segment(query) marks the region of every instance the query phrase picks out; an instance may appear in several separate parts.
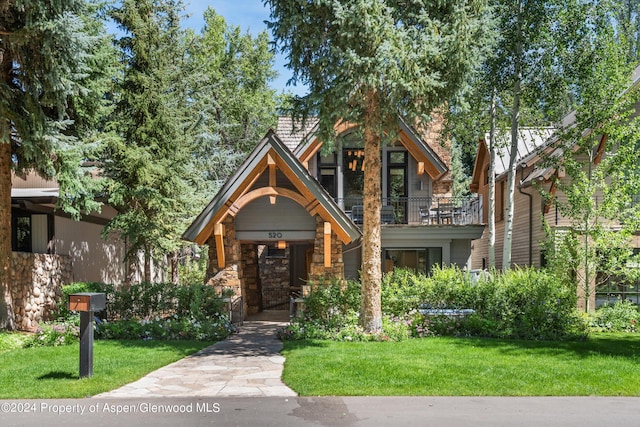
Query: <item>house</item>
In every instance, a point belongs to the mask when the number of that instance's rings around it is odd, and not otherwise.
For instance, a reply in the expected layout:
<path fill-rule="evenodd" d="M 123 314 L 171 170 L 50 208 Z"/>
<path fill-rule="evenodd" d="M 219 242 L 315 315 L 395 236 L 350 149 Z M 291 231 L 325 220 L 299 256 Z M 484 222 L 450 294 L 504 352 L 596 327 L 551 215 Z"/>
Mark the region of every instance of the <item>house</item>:
<path fill-rule="evenodd" d="M 514 206 L 511 265 L 522 266 L 544 267 L 547 263 L 544 243 L 549 239 L 544 224 L 548 226 L 552 235 L 564 234 L 572 225 L 571 218 L 565 217 L 554 201 L 543 197 L 543 192 L 562 202 L 566 201 L 566 197 L 559 189 L 557 182 L 569 183 L 569 178 L 561 166 L 549 165 L 546 159 L 560 157 L 562 150 L 574 149 L 561 144 L 558 135 L 553 128 L 522 128 L 519 133 L 517 158 L 516 187 L 514 195 Z M 496 185 L 495 190 L 495 244 L 496 268 L 503 268 L 503 257 L 506 199 L 506 184 L 508 169 L 510 135 L 498 135 L 497 140 L 496 161 L 494 167 Z M 488 201 L 489 183 L 489 151 L 486 139 L 480 139 L 470 186 L 470 190 Z M 600 290 L 596 288 L 593 274 L 589 296 L 589 307 L 597 307 L 606 300 L 615 299 L 621 296 L 633 299 L 636 303 L 640 303 L 640 293 L 619 289 L 598 295 Z M 472 254 L 471 269 L 483 269 L 488 266 L 489 248 L 487 227 L 481 238 L 472 242 Z M 596 168 L 605 154 L 607 135 L 599 135 L 592 167 Z M 572 126 L 576 121 L 575 112 L 565 116 L 560 126 L 564 128 Z M 640 253 L 640 236 L 636 234 L 631 243 L 636 253 Z M 482 222 L 488 223 L 488 202 L 483 205 Z M 640 66 L 634 76 L 634 86 L 640 82 Z M 587 168 L 590 161 L 587 156 L 583 156 L 580 160 Z M 584 298 L 579 298 L 579 308 L 585 308 Z M 584 297 L 583 287 L 578 287 L 578 295 Z"/>
<path fill-rule="evenodd" d="M 243 300 L 244 313 L 251 314 L 270 308 L 288 308 L 289 295 L 306 283 L 333 278 L 358 278 L 362 262 L 360 226 L 362 222 L 363 144 L 355 126 L 343 123 L 337 126 L 339 145 L 332 153 L 321 150 L 322 142 L 317 136 L 317 123 L 309 123 L 305 129 L 297 129 L 290 118 L 280 117 L 276 131 L 270 130 L 182 236 L 186 239 L 209 247 L 208 283 L 221 288 L 229 287 Z M 381 233 L 383 272 L 404 266 L 427 274 L 432 266 L 455 264 L 463 268 L 471 265 L 471 241 L 480 237 L 484 228 L 480 222 L 481 198 L 452 198 L 448 148 L 440 145 L 440 122 L 436 122 L 428 129 L 419 131 L 399 119 L 399 137 L 394 144 L 382 148 L 382 202 Z"/>
<path fill-rule="evenodd" d="M 44 179 L 33 172 L 23 175 L 12 175 L 12 293 L 17 326 L 25 330 L 36 328 L 39 321 L 49 317 L 60 295 L 62 286 L 74 282 L 101 282 L 115 284 L 124 283 L 127 273 L 124 259 L 127 243 L 113 236 L 105 240 L 101 236 L 104 225 L 118 213 L 110 205 L 103 205 L 100 212 L 93 212 L 82 216 L 81 220 L 76 221 L 56 207 L 59 191 L 59 187 L 56 181 Z M 142 271 L 129 272 L 134 282 L 142 279 Z M 160 281 L 165 279 L 164 269 L 158 268 L 156 272 L 156 280 Z"/>

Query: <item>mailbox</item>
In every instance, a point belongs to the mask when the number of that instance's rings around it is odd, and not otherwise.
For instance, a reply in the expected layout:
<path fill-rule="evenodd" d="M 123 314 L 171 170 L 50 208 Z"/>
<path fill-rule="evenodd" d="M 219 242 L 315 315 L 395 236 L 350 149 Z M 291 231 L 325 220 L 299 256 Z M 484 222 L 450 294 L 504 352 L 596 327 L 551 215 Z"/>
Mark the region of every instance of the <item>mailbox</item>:
<path fill-rule="evenodd" d="M 80 311 L 80 377 L 91 377 L 93 374 L 93 322 L 94 311 L 100 311 L 105 309 L 106 297 L 104 293 L 78 293 L 69 295 L 69 309 L 73 311 Z"/>
<path fill-rule="evenodd" d="M 102 311 L 105 307 L 106 299 L 104 293 L 78 293 L 69 295 L 69 309 L 73 311 L 80 311 L 85 312 L 92 311 Z"/>

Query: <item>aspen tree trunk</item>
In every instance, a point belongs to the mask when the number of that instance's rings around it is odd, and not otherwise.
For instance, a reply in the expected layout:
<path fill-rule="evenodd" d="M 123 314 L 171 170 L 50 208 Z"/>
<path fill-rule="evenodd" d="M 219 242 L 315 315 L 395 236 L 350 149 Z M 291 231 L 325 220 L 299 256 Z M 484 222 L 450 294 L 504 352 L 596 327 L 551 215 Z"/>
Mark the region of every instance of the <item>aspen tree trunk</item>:
<path fill-rule="evenodd" d="M 490 122 L 489 147 L 489 163 L 488 178 L 489 182 L 488 207 L 488 258 L 489 256 L 488 265 L 489 268 L 494 268 L 496 264 L 495 255 L 495 240 L 496 236 L 495 223 L 495 159 L 496 155 L 495 142 L 496 101 L 496 89 L 494 88 L 492 92 L 490 111 Z"/>
<path fill-rule="evenodd" d="M 506 193 L 507 191 L 505 219 L 504 242 L 502 265 L 502 269 L 507 271 L 511 266 L 512 245 L 513 231 L 514 201 L 516 170 L 517 166 L 516 161 L 518 150 L 519 119 L 520 113 L 520 98 L 522 74 L 522 59 L 523 53 L 522 30 L 522 21 L 523 7 L 522 0 L 518 0 L 516 38 L 515 53 L 514 58 L 515 64 L 513 88 L 513 103 L 511 121 L 511 142 Z"/>

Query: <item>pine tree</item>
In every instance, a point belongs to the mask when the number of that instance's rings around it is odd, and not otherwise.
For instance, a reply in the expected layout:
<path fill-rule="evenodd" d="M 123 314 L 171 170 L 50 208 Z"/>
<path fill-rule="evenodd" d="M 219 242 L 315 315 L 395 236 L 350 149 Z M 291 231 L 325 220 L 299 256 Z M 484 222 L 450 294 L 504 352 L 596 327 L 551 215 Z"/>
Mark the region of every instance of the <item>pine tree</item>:
<path fill-rule="evenodd" d="M 132 263 L 141 252 L 145 255 L 144 280 L 151 281 L 150 264 L 152 258 L 159 259 L 175 249 L 187 215 L 185 211 L 192 188 L 187 182 L 190 147 L 185 135 L 187 98 L 184 34 L 180 27 L 181 2 L 168 0 L 126 0 L 110 14 L 125 34 L 119 41 L 125 75 L 119 83 L 117 104 L 109 128 L 120 136 L 110 139 L 103 154 L 104 174 L 110 179 L 108 187 L 109 202 L 119 209 L 119 214 L 105 227 L 105 233 L 118 232 L 128 243 L 127 259 Z"/>
<path fill-rule="evenodd" d="M 68 130 L 70 124 L 68 110 L 68 98 L 80 93 L 79 81 L 86 70 L 87 51 L 93 40 L 83 32 L 83 23 L 79 17 L 84 11 L 84 2 L 79 0 L 4 0 L 0 6 L 0 250 L 0 329 L 15 329 L 11 285 L 11 172 L 33 170 L 47 178 L 58 178 L 61 185 L 62 204 L 66 201 L 64 196 L 69 194 L 69 186 L 77 182 L 79 177 L 76 151 L 77 141 Z"/>
<path fill-rule="evenodd" d="M 311 2 L 295 0 L 269 0 L 273 22 L 268 23 L 280 48 L 287 53 L 294 78 L 308 85 L 311 93 L 294 101 L 296 116 L 304 118 L 316 114 L 319 120 L 319 137 L 329 145 L 334 138 L 334 126 L 340 121 L 359 125 L 364 136 L 364 203 L 361 325 L 367 332 L 381 329 L 381 312 L 380 293 L 381 269 L 380 216 L 381 207 L 380 152 L 382 144 L 398 133 L 397 117 L 402 114 L 410 123 L 427 122 L 430 114 L 462 87 L 466 78 L 482 56 L 482 48 L 486 40 L 487 9 L 484 1 L 462 1 L 434 2 L 395 0 L 322 0 Z"/>

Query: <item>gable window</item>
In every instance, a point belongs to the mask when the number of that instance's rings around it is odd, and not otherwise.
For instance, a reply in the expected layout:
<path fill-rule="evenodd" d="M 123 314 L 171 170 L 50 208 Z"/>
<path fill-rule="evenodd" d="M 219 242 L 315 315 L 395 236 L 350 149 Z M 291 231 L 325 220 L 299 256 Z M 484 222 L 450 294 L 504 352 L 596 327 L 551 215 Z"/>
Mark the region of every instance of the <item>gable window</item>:
<path fill-rule="evenodd" d="M 318 180 L 322 187 L 335 199 L 338 197 L 337 186 L 337 156 L 335 152 L 333 152 L 326 155 L 320 155 L 318 158 Z"/>
<path fill-rule="evenodd" d="M 18 210 L 12 211 L 12 251 L 20 252 L 43 253 L 50 253 L 50 248 L 49 243 L 53 238 L 54 231 L 53 228 L 53 216 L 49 214 L 32 213 Z"/>

